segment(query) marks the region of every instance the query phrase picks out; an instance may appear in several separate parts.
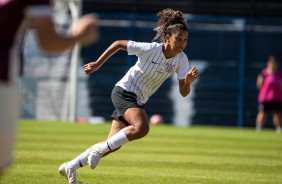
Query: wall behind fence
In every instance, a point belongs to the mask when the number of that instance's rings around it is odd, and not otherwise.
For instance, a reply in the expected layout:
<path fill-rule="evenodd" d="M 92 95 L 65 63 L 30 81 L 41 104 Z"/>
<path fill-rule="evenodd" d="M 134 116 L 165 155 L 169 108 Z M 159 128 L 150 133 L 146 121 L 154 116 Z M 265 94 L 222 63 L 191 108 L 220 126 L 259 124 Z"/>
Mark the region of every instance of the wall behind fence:
<path fill-rule="evenodd" d="M 245 126 L 254 126 L 257 109 L 257 90 L 255 86 L 257 76 L 261 70 L 265 66 L 266 58 L 270 55 L 275 55 L 278 59 L 282 61 L 282 20 L 276 19 L 259 19 L 261 20 L 230 17 L 198 16 L 186 15 L 189 23 L 189 36 L 188 45 L 185 51 L 191 63 L 197 65 L 204 62 L 205 67 L 201 69 L 200 77 L 197 83 L 193 86 L 194 92 L 192 99 L 188 103 L 194 103 L 186 110 L 194 112 L 192 117 L 189 117 L 184 124 L 203 124 L 236 126 L 240 127 Z M 111 14 L 107 13 L 99 15 L 101 22 L 101 38 L 99 42 L 82 50 L 82 57 L 85 63 L 96 60 L 100 55 L 110 44 L 116 40 L 125 39 L 130 39 L 138 41 L 150 42 L 156 33 L 152 30 L 156 25 L 157 20 L 155 15 L 134 14 L 117 13 Z M 97 73 L 90 75 L 88 82 L 88 87 L 90 91 L 89 100 L 93 115 L 102 116 L 109 120 L 113 109 L 110 97 L 111 90 L 115 84 L 127 71 L 135 62 L 136 58 L 133 56 L 128 57 L 125 51 L 120 51 L 110 59 L 106 63 Z M 178 99 L 178 96 L 171 97 L 171 93 L 173 80 L 168 80 L 163 85 L 150 99 L 146 106 L 146 110 L 149 116 L 157 113 L 162 114 L 167 122 L 172 122 L 175 114 L 174 97 Z M 268 120 L 267 126 L 273 126 Z"/>

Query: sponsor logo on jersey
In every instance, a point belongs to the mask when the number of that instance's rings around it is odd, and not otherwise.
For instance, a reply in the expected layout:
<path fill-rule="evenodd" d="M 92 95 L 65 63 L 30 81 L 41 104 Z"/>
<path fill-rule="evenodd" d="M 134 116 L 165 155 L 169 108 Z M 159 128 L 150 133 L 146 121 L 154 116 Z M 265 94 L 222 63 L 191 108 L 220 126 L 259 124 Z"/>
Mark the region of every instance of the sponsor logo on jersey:
<path fill-rule="evenodd" d="M 162 65 L 160 66 L 159 66 L 157 70 L 159 73 L 163 73 L 165 71 L 165 67 Z"/>
<path fill-rule="evenodd" d="M 160 64 L 154 61 L 150 61 L 154 64 Z"/>
<path fill-rule="evenodd" d="M 170 73 L 174 71 L 175 65 L 174 65 L 171 63 L 167 63 L 166 62 L 165 67 L 166 72 Z"/>

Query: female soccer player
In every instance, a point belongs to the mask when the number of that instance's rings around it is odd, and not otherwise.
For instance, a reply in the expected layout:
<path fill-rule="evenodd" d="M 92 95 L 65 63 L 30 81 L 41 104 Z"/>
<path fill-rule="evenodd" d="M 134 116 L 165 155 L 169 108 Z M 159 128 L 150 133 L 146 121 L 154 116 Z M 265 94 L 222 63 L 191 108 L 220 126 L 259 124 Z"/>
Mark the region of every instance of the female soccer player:
<path fill-rule="evenodd" d="M 259 90 L 258 100 L 259 104 L 259 110 L 257 115 L 256 124 L 256 131 L 261 131 L 267 115 L 268 113 L 272 113 L 273 115 L 273 123 L 275 127 L 276 131 L 276 133 L 281 133 L 281 115 L 280 115 L 282 107 L 281 105 L 282 103 L 282 72 L 278 70 L 278 62 L 274 56 L 269 56 L 268 60 L 267 61 L 267 65 L 258 76 L 257 79 L 257 87 Z"/>
<path fill-rule="evenodd" d="M 182 96 L 187 96 L 190 91 L 190 86 L 198 77 L 198 70 L 194 67 L 189 71 L 188 59 L 183 51 L 187 44 L 188 36 L 188 30 L 186 21 L 183 16 L 182 12 L 169 9 L 164 9 L 157 14 L 159 17 L 158 25 L 155 29 L 157 33 L 154 40 L 158 40 L 161 42 L 144 43 L 132 41 L 124 40 L 115 41 L 96 61 L 84 65 L 84 70 L 86 74 L 92 73 L 99 69 L 111 56 L 119 50 L 123 50 L 127 51 L 129 55 L 135 55 L 139 58 L 136 63 L 114 87 L 111 96 L 115 109 L 112 115 L 113 120 L 111 129 L 108 136 L 108 139 L 103 142 L 94 145 L 71 161 L 62 164 L 59 169 L 59 173 L 65 177 L 69 183 L 79 183 L 76 178 L 76 174 L 75 170 L 88 164 L 93 169 L 96 167 L 100 159 L 104 156 L 119 149 L 123 145 L 127 142 L 142 138 L 148 134 L 149 130 L 149 125 L 145 110 L 144 105 L 152 94 L 157 90 L 166 79 L 176 72 L 179 80 L 179 90 Z"/>

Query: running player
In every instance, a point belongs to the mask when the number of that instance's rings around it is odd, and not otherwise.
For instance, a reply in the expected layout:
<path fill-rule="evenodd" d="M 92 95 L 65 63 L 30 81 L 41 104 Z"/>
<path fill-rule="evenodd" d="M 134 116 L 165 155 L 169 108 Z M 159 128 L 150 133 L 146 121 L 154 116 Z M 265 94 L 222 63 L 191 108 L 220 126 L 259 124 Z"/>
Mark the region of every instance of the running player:
<path fill-rule="evenodd" d="M 178 77 L 179 85 L 179 90 L 182 96 L 187 96 L 190 91 L 190 86 L 198 77 L 198 70 L 194 67 L 189 70 L 189 65 L 187 56 L 183 51 L 187 45 L 188 35 L 188 30 L 186 21 L 183 16 L 182 12 L 169 9 L 164 9 L 157 14 L 159 17 L 158 25 L 155 29 L 157 33 L 154 40 L 158 40 L 160 43 L 154 42 L 150 43 L 146 43 L 124 40 L 115 41 L 95 62 L 90 62 L 84 66 L 85 73 L 89 74 L 97 70 L 115 53 L 120 50 L 125 50 L 130 55 L 135 55 L 139 58 L 136 63 L 114 87 L 111 96 L 115 109 L 112 115 L 113 120 L 111 129 L 108 136 L 108 139 L 103 142 L 95 144 L 72 160 L 62 164 L 59 168 L 59 173 L 65 177 L 69 183 L 74 184 L 79 183 L 76 178 L 76 169 L 88 165 L 93 169 L 96 167 L 100 159 L 108 154 L 117 150 L 127 142 L 142 138 L 148 134 L 149 130 L 149 125 L 145 110 L 144 105 L 152 94 L 160 87 L 163 82 L 176 72 Z"/>

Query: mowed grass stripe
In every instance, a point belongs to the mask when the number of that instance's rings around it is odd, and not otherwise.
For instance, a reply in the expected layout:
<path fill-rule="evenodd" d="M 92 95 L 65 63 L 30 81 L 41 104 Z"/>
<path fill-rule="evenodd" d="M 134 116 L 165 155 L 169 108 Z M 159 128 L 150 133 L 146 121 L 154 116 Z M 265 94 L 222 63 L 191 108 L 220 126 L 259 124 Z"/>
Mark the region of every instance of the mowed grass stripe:
<path fill-rule="evenodd" d="M 256 184 L 277 184 L 282 183 L 282 136 L 274 133 L 272 129 L 257 133 L 252 129 L 242 129 L 222 127 L 194 126 L 190 128 L 178 128 L 170 126 L 160 126 L 158 127 L 152 127 L 148 136 L 142 139 L 127 144 L 121 150 L 102 159 L 96 169 L 92 170 L 87 167 L 78 170 L 78 178 L 86 184 L 98 183 L 131 184 L 136 184 L 140 183 L 145 184 L 169 184 L 188 183 L 195 184 L 199 183 L 208 184 L 216 184 L 220 183 L 233 184 L 237 183 Z M 111 124 L 95 125 L 70 124 L 63 122 L 44 122 L 28 120 L 24 120 L 20 123 L 19 130 L 18 139 L 16 147 L 16 157 L 14 165 L 9 169 L 0 182 L 2 184 L 16 184 L 67 183 L 67 181 L 57 173 L 58 168 L 60 164 L 75 157 L 87 148 L 97 142 L 106 139 Z"/>

